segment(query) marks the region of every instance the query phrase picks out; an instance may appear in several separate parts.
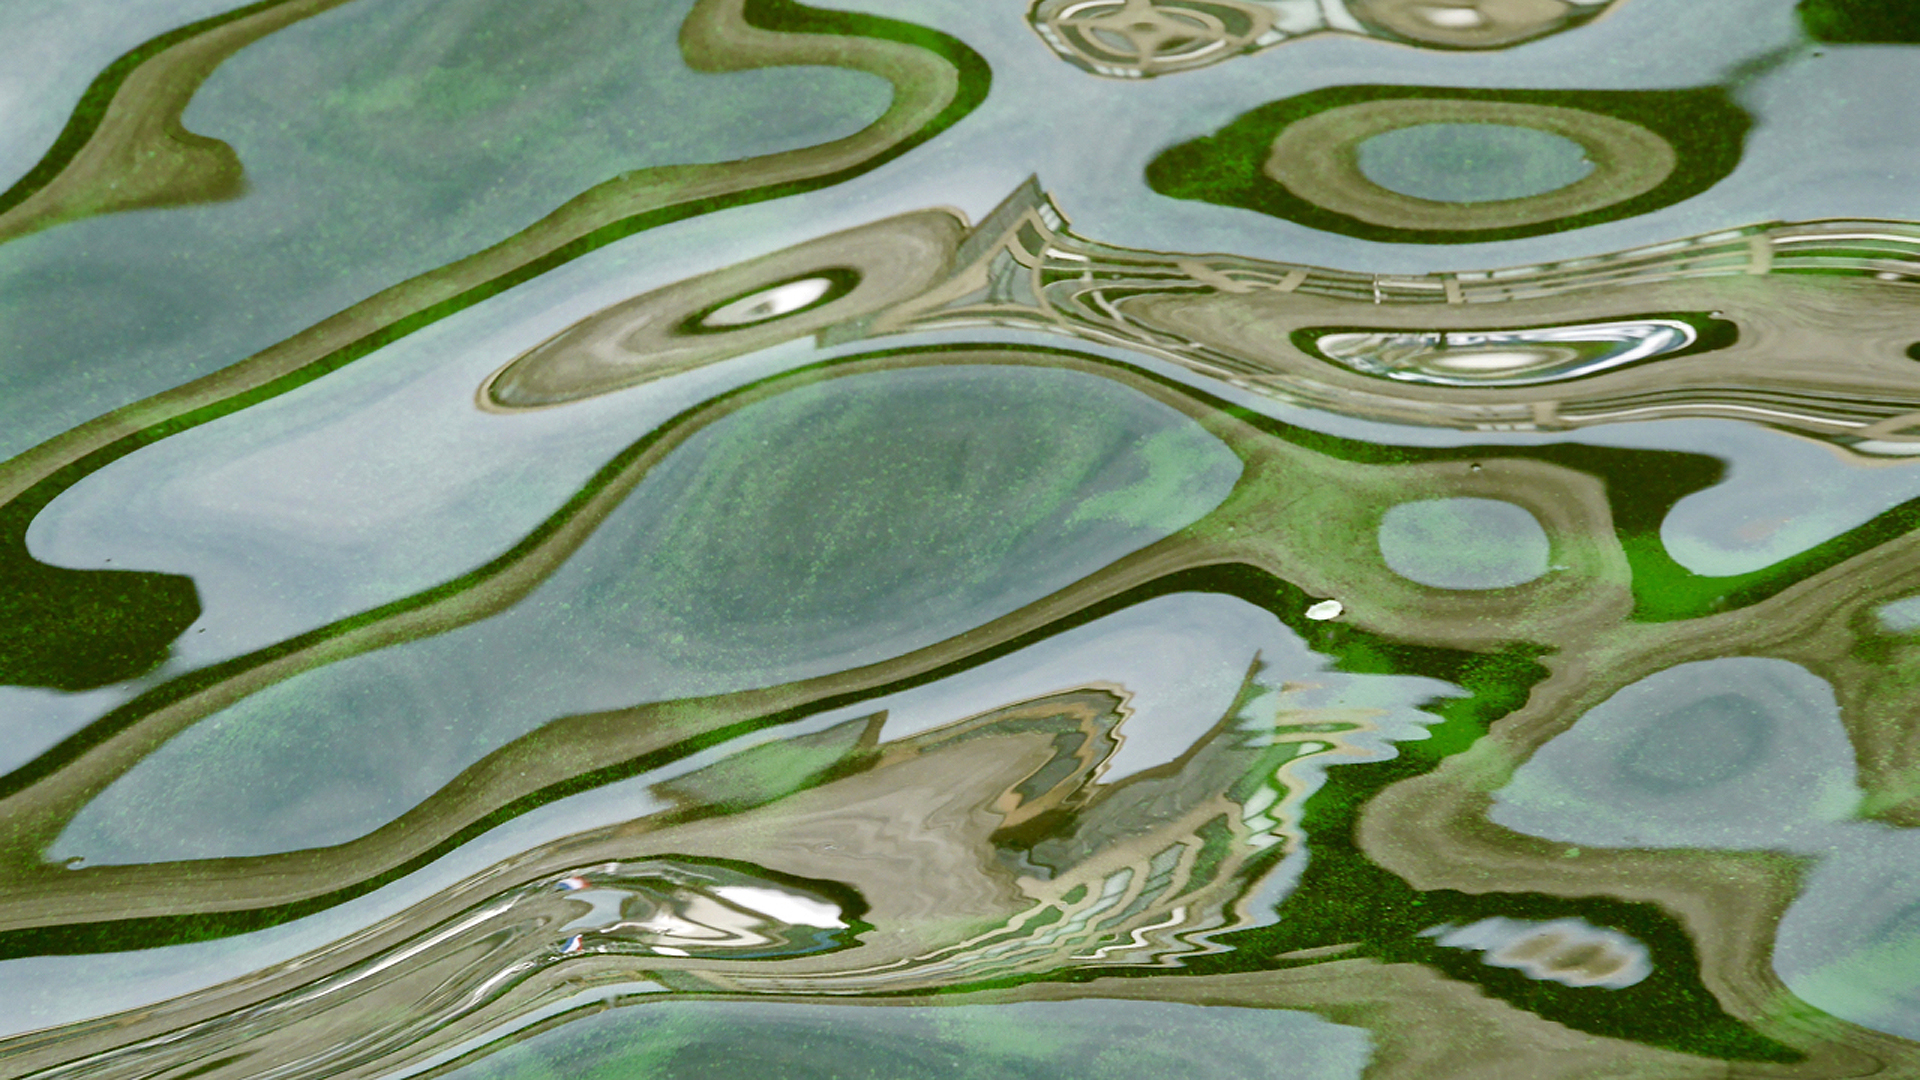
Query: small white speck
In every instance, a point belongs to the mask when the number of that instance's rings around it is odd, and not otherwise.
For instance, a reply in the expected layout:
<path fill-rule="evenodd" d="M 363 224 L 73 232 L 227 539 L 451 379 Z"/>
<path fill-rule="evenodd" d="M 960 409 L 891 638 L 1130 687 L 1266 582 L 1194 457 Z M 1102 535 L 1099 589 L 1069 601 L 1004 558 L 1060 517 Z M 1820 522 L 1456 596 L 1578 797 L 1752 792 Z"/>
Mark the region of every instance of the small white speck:
<path fill-rule="evenodd" d="M 1305 613 L 1307 618 L 1316 621 L 1324 621 L 1336 618 L 1343 613 L 1344 607 L 1339 601 L 1330 599 L 1315 603 L 1307 609 Z"/>

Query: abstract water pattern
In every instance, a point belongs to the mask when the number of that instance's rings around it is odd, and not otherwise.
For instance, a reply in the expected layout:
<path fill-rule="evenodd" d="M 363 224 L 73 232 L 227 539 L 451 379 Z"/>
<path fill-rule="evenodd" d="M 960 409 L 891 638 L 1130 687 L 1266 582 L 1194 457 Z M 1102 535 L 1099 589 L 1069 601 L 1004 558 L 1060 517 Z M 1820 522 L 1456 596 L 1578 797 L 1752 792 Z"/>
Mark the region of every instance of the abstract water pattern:
<path fill-rule="evenodd" d="M 1892 89 L 1920 79 L 1920 26 L 1901 0 L 1061 0 L 959 6 L 922 0 L 568 0 L 166 0 L 135 13 L 67 0 L 68 19 L 5 10 L 9 126 L 0 143 L 0 828 L 0 1078 L 893 1076 L 1920 1077 L 1920 396 L 1920 132 Z"/>

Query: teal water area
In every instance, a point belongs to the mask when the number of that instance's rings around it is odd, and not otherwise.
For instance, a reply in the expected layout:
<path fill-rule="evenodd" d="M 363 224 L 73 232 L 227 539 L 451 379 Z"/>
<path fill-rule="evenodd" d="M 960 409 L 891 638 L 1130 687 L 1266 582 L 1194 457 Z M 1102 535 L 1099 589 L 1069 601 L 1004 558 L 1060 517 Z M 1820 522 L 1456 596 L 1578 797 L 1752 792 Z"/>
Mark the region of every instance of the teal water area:
<path fill-rule="evenodd" d="M 248 193 L 231 203 L 126 213 L 66 224 L 0 247 L 0 457 L 17 453 L 88 418 L 234 363 L 373 293 L 503 240 L 593 185 L 647 166 L 735 160 L 815 144 L 853 133 L 884 112 L 892 91 L 877 75 L 825 68 L 780 68 L 705 75 L 687 67 L 672 33 L 691 0 L 651 0 L 638 4 L 569 0 L 532 9 L 502 0 L 357 0 L 268 36 L 237 54 L 209 77 L 184 115 L 186 128 L 230 143 L 246 170 Z"/>
<path fill-rule="evenodd" d="M 1041 597 L 1199 518 L 1228 494 L 1241 468 L 1226 447 L 1174 411 L 1104 379 L 1064 372 L 982 365 L 859 375 L 802 387 L 719 420 L 667 457 L 551 579 L 511 610 L 464 629 L 350 658 L 264 689 L 179 735 L 88 804 L 49 854 L 101 863 L 256 854 L 340 843 L 382 825 L 512 738 L 564 715 L 772 685 L 879 661 L 957 634 Z"/>
<path fill-rule="evenodd" d="M 745 0 L 745 17 L 808 66 L 848 48 L 957 73 L 958 96 L 896 153 L 813 182 L 705 202 L 509 268 L 512 287 L 476 289 L 335 355 L 318 368 L 129 435 L 0 508 L 0 1070 L 49 1080 L 539 1080 L 548 1076 L 1560 1078 L 1920 1075 L 1920 208 L 1913 111 L 1895 91 L 1920 70 L 1894 0 L 1622 0 L 1557 24 L 1553 6 L 1473 0 L 1401 12 L 1464 36 L 1490 20 L 1547 19 L 1513 49 L 1421 40 L 1387 5 L 1250 1 L 1284 23 L 1175 74 L 1078 64 L 1047 18 L 1121 34 L 1211 34 L 1203 0 L 1053 8 L 897 0 Z M 223 63 L 192 102 L 186 126 L 232 144 L 251 186 L 231 203 L 115 214 L 0 244 L 0 456 L 221 366 L 506 236 L 603 179 L 816 145 L 857 131 L 889 102 L 888 83 L 842 68 L 693 73 L 678 55 L 681 2 L 358 0 L 288 27 Z M 705 364 L 548 409 L 486 396 L 488 373 L 641 294 L 682 296 L 660 325 L 568 340 L 636 372 L 698 326 Z M 111 33 L 89 0 L 52 31 L 42 79 L 0 75 L 2 173 L 121 40 L 202 15 L 168 0 Z M 1282 204 L 1269 164 L 1282 131 L 1362 103 L 1374 133 L 1407 94 L 1441 122 L 1361 138 L 1305 179 L 1359 228 Z M 824 326 L 795 318 L 850 298 L 885 264 L 932 283 Z M 1608 169 L 1652 191 L 1574 213 L 1553 195 Z M 911 243 L 882 224 L 937 209 L 945 226 Z"/>
<path fill-rule="evenodd" d="M 584 1080 L 717 1080 L 750 1068 L 789 1078 L 835 1077 L 844 1080 L 918 1080 L 1025 1078 L 1056 1080 L 1149 1080 L 1174 1072 L 1200 1080 L 1282 1075 L 1292 1080 L 1358 1080 L 1370 1054 L 1365 1031 L 1328 1022 L 1309 1013 L 1248 1009 L 1212 1009 L 1156 1002 L 1093 1000 L 998 1006 L 912 1007 L 757 1006 L 738 1003 L 642 1004 L 610 1011 L 525 1042 L 446 1075 L 464 1080 L 547 1080 L 564 1076 Z"/>

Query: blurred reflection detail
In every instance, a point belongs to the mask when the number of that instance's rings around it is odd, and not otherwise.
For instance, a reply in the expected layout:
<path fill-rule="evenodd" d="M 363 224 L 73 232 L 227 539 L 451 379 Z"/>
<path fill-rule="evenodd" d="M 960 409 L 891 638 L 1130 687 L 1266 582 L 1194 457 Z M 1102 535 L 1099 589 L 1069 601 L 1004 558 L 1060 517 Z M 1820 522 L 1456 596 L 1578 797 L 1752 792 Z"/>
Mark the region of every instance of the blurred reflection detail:
<path fill-rule="evenodd" d="M 1318 409 L 1392 422 L 1485 431 L 1562 431 L 1601 423 L 1684 416 L 1730 417 L 1795 430 L 1868 454 L 1920 453 L 1920 392 L 1914 388 L 1907 316 L 1920 294 L 1920 227 L 1900 222 L 1811 222 L 1747 227 L 1609 255 L 1528 266 L 1412 275 L 1369 274 L 1225 255 L 1185 255 L 1118 248 L 1079 236 L 1034 180 L 974 229 L 955 275 L 923 296 L 820 332 L 824 342 L 947 327 L 980 326 L 1043 330 L 1146 352 L 1243 388 Z"/>
<path fill-rule="evenodd" d="M 1722 87 L 1668 90 L 1507 90 L 1444 86 L 1348 85 L 1314 90 L 1249 110 L 1210 134 L 1165 148 L 1145 168 L 1147 184 L 1160 195 L 1259 212 L 1330 232 L 1386 242 L 1444 244 L 1493 241 L 1568 230 L 1650 213 L 1707 191 L 1732 172 L 1741 159 L 1751 118 Z"/>
<path fill-rule="evenodd" d="M 1402 332 L 1297 330 L 1305 351 L 1315 352 L 1359 372 L 1409 382 L 1457 386 L 1503 386 L 1553 382 L 1599 372 L 1649 358 L 1677 353 L 1694 345 L 1700 337 L 1689 323 L 1668 318 L 1507 330 Z"/>
<path fill-rule="evenodd" d="M 638 296 L 593 315 L 502 367 L 479 392 L 482 407 L 524 408 L 554 405 L 660 378 L 750 352 L 906 301 L 925 292 L 951 273 L 955 252 L 965 235 L 965 223 L 949 211 L 929 210 L 852 229 Z"/>
<path fill-rule="evenodd" d="M 1037 0 L 1027 16 L 1036 33 L 1065 60 L 1093 74 L 1116 78 L 1144 78 L 1194 69 L 1319 33 L 1337 32 L 1432 48 L 1473 50 L 1502 48 L 1576 27 L 1600 14 L 1616 0 Z"/>
<path fill-rule="evenodd" d="M 1639 983 L 1651 974 L 1652 966 L 1645 946 L 1628 936 L 1574 919 L 1534 922 L 1495 917 L 1462 927 L 1438 927 L 1428 931 L 1442 947 L 1483 951 L 1486 964 L 1520 970 L 1532 978 L 1554 981 L 1573 986 L 1595 986 L 1620 989 Z"/>
<path fill-rule="evenodd" d="M 160 1018 L 218 1014 L 165 1035 L 103 1052 L 41 1075 L 148 1076 L 191 1061 L 218 1061 L 207 1076 L 327 1076 L 401 1051 L 419 1056 L 445 1045 L 463 1017 L 484 1011 L 494 1025 L 585 986 L 648 982 L 689 991 L 843 995 L 938 989 L 1090 966 L 1169 968 L 1227 949 L 1215 936 L 1266 923 L 1300 867 L 1302 806 L 1327 764 L 1378 758 L 1379 708 L 1326 707 L 1319 686 L 1260 687 L 1252 671 L 1231 712 L 1170 764 L 1105 785 L 1098 782 L 1122 742 L 1130 695 L 1118 687 L 1092 686 L 1013 704 L 875 747 L 872 720 L 850 721 L 868 747 L 809 791 L 780 796 L 756 814 L 740 809 L 753 750 L 655 786 L 683 808 L 645 834 L 624 830 L 589 841 L 599 850 L 642 845 L 664 853 L 558 871 L 450 913 L 457 891 L 288 968 L 167 1004 Z M 761 849 L 785 865 L 846 875 L 848 883 L 782 874 L 720 857 L 678 853 Z M 581 845 L 577 838 L 515 859 L 535 867 Z M 332 1045 L 326 1033 L 344 1025 L 363 1033 L 350 1045 Z M 391 942 L 367 955 L 364 941 Z M 260 998 L 277 981 L 292 988 Z"/>
<path fill-rule="evenodd" d="M 192 309 L 122 247 L 99 279 L 168 318 L 42 303 L 19 341 L 133 339 L 207 354 L 120 351 L 119 366 L 173 390 L 62 436 L 1 477 L 0 678 L 46 714 L 16 728 L 0 789 L 0 1063 L 6 1076 L 191 1080 L 780 1074 L 1304 1076 L 1377 1080 L 1920 1076 L 1920 496 L 1920 226 L 1901 204 L 1753 198 L 1730 179 L 1777 173 L 1781 119 L 1755 80 L 1828 54 L 1903 58 L 1913 37 L 1892 0 L 1803 0 L 1725 74 L 1646 44 L 1616 71 L 1551 66 L 1628 22 L 1479 60 L 1406 50 L 1501 50 L 1589 24 L 1609 0 L 1043 0 L 991 17 L 947 4 L 938 30 L 791 0 L 680 0 L 681 38 L 603 32 L 665 14 L 616 3 L 537 42 L 511 2 L 450 20 L 494 83 L 460 75 L 434 3 L 420 0 L 418 31 L 370 44 L 352 78 L 265 81 L 349 89 L 353 113 L 304 130 L 258 104 L 233 105 L 289 146 L 376 143 L 408 168 L 339 235 L 419 267 L 291 253 L 294 275 L 239 303 Z M 185 27 L 114 70 L 170 82 L 139 101 L 97 84 L 52 164 L 0 199 L 0 236 L 20 258 L 99 234 L 166 238 L 220 207 L 39 228 L 111 209 L 218 201 L 288 170 L 313 192 L 321 175 L 180 128 L 193 87 L 240 44 L 338 1 L 290 0 Z M 74 489 L 120 457 L 130 467 L 90 493 L 95 537 L 146 528 L 148 570 L 53 555 Z M 584 79 L 679 137 L 616 123 L 605 146 L 526 141 L 574 108 Z M 1154 98 L 1124 155 L 1083 109 L 1006 103 L 1052 76 L 1059 93 Z M 1317 34 L 1336 65 L 1266 79 L 1255 64 L 1141 86 Z M 1111 192 L 1004 188 L 1047 160 L 1077 183 L 1118 161 Z M 200 653 L 177 644 L 210 616 L 281 609 Z M 64 352 L 21 384 L 92 411 Z M 225 319 L 276 345 L 213 376 Z M 279 41 L 342 40 L 379 21 L 353 6 Z M 213 419 L 231 427 L 159 466 L 144 448 Z M 635 66 L 587 45 L 641 39 L 684 60 Z M 1354 84 L 1352 55 L 1408 60 L 1397 85 Z M 559 170 L 539 185 L 489 178 L 494 154 Z M 629 82 L 633 70 L 671 73 L 689 105 Z M 813 100 L 793 89 L 813 66 L 848 67 Z M 762 92 L 697 91 L 760 67 Z M 362 514 L 322 558 L 315 526 Z M 470 499 L 408 502 L 442 476 Z M 427 230 L 410 245 L 375 210 Z M 390 479 L 431 457 L 434 481 Z"/>

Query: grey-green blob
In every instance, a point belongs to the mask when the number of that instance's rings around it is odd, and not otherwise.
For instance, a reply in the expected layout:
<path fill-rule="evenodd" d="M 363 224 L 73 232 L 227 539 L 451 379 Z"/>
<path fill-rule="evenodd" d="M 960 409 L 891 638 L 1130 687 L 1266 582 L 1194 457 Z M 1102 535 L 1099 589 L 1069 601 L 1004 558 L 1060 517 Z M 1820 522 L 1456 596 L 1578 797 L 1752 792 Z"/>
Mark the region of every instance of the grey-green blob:
<path fill-rule="evenodd" d="M 1848 818 L 1859 800 L 1854 763 L 1831 686 L 1798 664 L 1772 658 L 1727 657 L 1676 665 L 1619 690 L 1534 753 L 1495 796 L 1489 819 L 1505 827 L 1547 839 L 1599 847 L 1699 847 L 1733 849 L 1824 850 L 1826 823 Z"/>
<path fill-rule="evenodd" d="M 111 863 L 265 853 L 343 842 L 377 828 L 427 797 L 484 754 L 560 716 L 772 685 L 878 662 L 951 637 L 1048 595 L 1200 518 L 1228 496 L 1243 466 L 1224 444 L 1179 412 L 1108 379 L 1053 369 L 982 365 L 910 369 L 828 379 L 743 408 L 697 433 L 661 462 L 551 579 L 509 611 L 456 631 L 341 661 L 274 685 L 196 724 L 149 756 L 85 806 L 50 849 L 54 857 Z"/>
<path fill-rule="evenodd" d="M 1506 501 L 1478 498 L 1453 498 L 1408 502 L 1391 507 L 1384 516 L 1377 534 L 1380 553 L 1389 568 L 1406 579 L 1431 587 L 1452 590 L 1484 590 L 1518 586 L 1542 576 L 1549 568 L 1551 545 L 1543 528 L 1527 509 Z"/>
<path fill-rule="evenodd" d="M 695 73 L 680 55 L 676 31 L 693 0 L 358 0 L 264 37 L 215 70 L 182 117 L 189 130 L 229 142 L 246 170 L 248 193 L 237 201 L 89 218 L 0 246 L 0 459 L 102 412 L 231 364 L 393 284 L 496 244 L 598 183 L 649 166 L 727 161 L 815 145 L 852 134 L 882 114 L 892 98 L 887 81 L 869 73 L 820 67 L 781 67 L 721 74 Z"/>
<path fill-rule="evenodd" d="M 786 1080 L 1081 1080 L 1222 1080 L 1280 1076 L 1292 1080 L 1358 1080 L 1372 1055 L 1368 1032 L 1295 1011 L 1093 999 L 998 1006 L 841 1006 L 779 1003 L 662 1001 L 595 1013 L 507 1047 L 448 1075 L 454 1080 L 733 1080 L 744 1075 Z"/>
<path fill-rule="evenodd" d="M 1553 133 L 1525 127 L 1486 123 L 1428 123 L 1395 129 L 1366 139 L 1355 148 L 1359 171 L 1370 181 L 1398 194 L 1440 202 L 1473 203 L 1524 198 L 1559 190 L 1587 176 L 1594 168 L 1581 144 Z"/>

